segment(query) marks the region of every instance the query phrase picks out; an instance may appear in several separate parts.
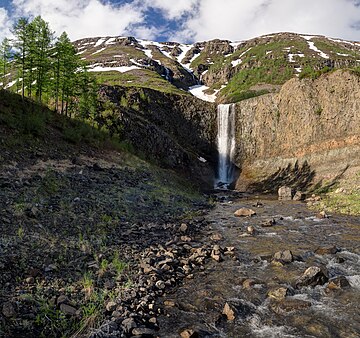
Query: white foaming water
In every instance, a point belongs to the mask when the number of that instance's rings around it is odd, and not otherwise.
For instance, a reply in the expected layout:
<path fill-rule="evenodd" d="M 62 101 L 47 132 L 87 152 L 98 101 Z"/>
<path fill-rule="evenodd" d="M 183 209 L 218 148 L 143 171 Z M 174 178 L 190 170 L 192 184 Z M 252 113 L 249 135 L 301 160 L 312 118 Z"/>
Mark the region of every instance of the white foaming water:
<path fill-rule="evenodd" d="M 234 166 L 233 161 L 235 150 L 235 108 L 234 104 L 220 104 L 218 107 L 217 119 L 218 121 L 218 133 L 217 138 L 219 158 L 218 163 L 218 177 L 217 186 L 222 185 L 226 188 L 231 184 L 234 178 Z"/>

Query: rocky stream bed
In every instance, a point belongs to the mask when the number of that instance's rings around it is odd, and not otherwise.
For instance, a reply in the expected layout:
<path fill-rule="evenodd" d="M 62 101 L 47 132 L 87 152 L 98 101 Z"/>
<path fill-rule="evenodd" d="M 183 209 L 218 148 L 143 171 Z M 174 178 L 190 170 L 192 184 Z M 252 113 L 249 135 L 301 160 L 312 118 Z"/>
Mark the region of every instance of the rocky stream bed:
<path fill-rule="evenodd" d="M 282 201 L 266 196 L 231 196 L 231 192 L 218 195 L 218 204 L 205 218 L 209 225 L 204 231 L 205 242 L 212 248 L 212 261 L 191 279 L 186 281 L 181 287 L 163 297 L 157 304 L 165 304 L 165 314 L 159 317 L 159 337 L 253 337 L 360 337 L 360 254 L 359 237 L 360 221 L 358 217 L 318 214 L 308 209 L 304 202 Z M 235 217 L 234 212 L 240 209 L 239 214 L 254 214 L 251 216 Z M 196 242 L 191 242 L 190 245 L 197 246 Z"/>
<path fill-rule="evenodd" d="M 360 274 L 359 219 L 355 217 L 319 214 L 307 209 L 305 202 L 283 201 L 267 196 L 254 196 L 231 192 L 217 192 L 212 195 L 213 208 L 209 210 L 204 198 L 196 201 L 195 196 L 180 195 L 175 191 L 165 191 L 153 182 L 160 178 L 148 170 L 128 168 L 119 163 L 124 160 L 104 157 L 100 162 L 86 157 L 69 160 L 34 160 L 32 166 L 10 165 L 2 172 L 0 198 L 1 202 L 0 311 L 0 337 L 183 337 L 358 337 L 360 332 Z"/>

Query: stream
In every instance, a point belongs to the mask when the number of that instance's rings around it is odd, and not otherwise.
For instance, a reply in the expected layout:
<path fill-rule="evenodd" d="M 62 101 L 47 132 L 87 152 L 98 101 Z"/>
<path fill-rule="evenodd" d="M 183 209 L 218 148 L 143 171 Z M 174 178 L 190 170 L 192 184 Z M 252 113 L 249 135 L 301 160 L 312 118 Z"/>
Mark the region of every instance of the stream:
<path fill-rule="evenodd" d="M 218 201 L 215 208 L 205 217 L 209 225 L 202 238 L 195 238 L 193 244 L 196 248 L 197 241 L 218 245 L 222 248 L 230 247 L 220 262 L 213 260 L 171 293 L 166 294 L 160 301 L 173 305 L 165 308 L 165 313 L 159 317 L 160 337 L 302 337 L 338 337 L 345 338 L 360 337 L 360 217 L 333 215 L 327 218 L 316 217 L 316 212 L 309 210 L 304 202 L 288 201 L 278 201 L 276 197 L 266 196 L 245 196 L 240 197 L 229 192 L 218 192 L 217 197 Z M 329 279 L 345 276 L 338 288 L 323 281 L 320 285 L 304 286 L 295 285 L 306 269 L 312 266 L 320 267 Z M 290 262 L 276 261 L 273 256 L 277 251 L 290 250 L 293 256 Z M 235 217 L 234 212 L 241 207 L 253 209 L 257 214 L 250 217 Z M 279 289 L 287 293 L 279 296 Z M 225 303 L 230 311 L 224 311 Z"/>

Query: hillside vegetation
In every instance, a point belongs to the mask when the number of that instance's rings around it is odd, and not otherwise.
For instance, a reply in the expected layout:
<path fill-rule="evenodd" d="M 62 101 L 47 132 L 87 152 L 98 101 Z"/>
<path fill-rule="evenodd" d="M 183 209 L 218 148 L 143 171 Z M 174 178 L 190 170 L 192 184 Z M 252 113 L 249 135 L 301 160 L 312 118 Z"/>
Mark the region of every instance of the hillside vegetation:
<path fill-rule="evenodd" d="M 0 327 L 0 336 L 15 337 L 53 337 L 88 336 L 90 329 L 98 326 L 106 315 L 106 304 L 122 294 L 131 292 L 140 251 L 150 246 L 168 240 L 178 219 L 186 217 L 190 220 L 197 214 L 197 210 L 206 206 L 206 201 L 189 183 L 168 170 L 163 170 L 144 161 L 132 154 L 128 145 L 110 137 L 108 133 L 94 128 L 83 121 L 67 118 L 18 95 L 2 90 L 0 96 L 0 222 L 1 229 L 0 250 L 0 302 L 1 306 Z"/>

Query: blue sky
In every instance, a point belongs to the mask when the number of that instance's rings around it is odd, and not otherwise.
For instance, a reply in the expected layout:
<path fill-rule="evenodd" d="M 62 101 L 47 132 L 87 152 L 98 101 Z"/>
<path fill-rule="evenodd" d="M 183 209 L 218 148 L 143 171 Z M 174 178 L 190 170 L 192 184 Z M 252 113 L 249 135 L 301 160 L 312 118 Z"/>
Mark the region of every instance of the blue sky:
<path fill-rule="evenodd" d="M 300 33 L 325 35 L 331 37 L 360 41 L 360 0 L 76 0 L 0 0 L 0 39 L 10 34 L 11 27 L 16 19 L 21 16 L 32 17 L 40 15 L 50 23 L 50 27 L 59 35 L 65 30 L 73 40 L 86 37 L 101 36 L 128 36 L 159 41 L 169 41 L 190 42 L 207 40 L 219 38 L 237 41 L 247 39 L 265 34 L 288 31 Z"/>

